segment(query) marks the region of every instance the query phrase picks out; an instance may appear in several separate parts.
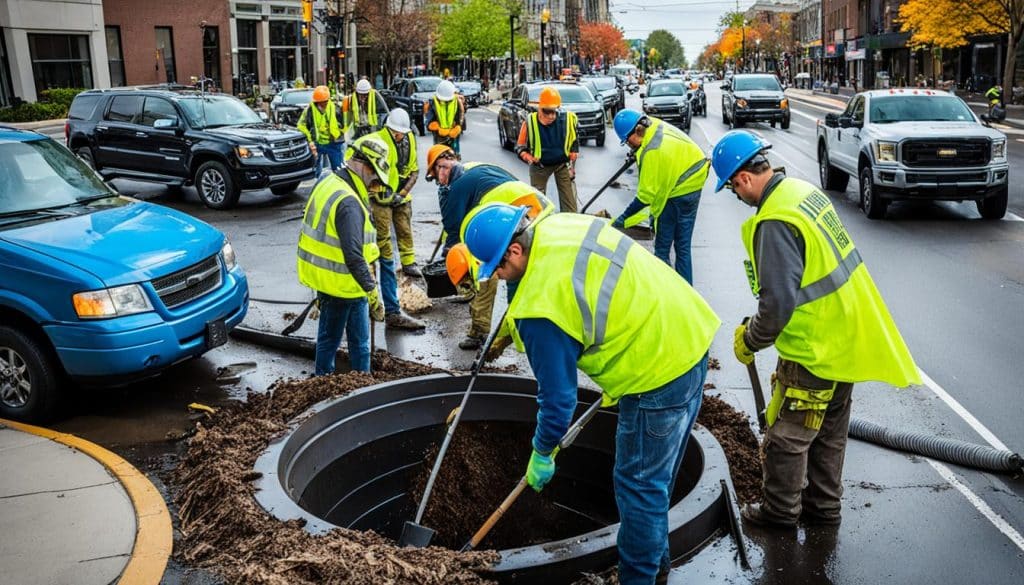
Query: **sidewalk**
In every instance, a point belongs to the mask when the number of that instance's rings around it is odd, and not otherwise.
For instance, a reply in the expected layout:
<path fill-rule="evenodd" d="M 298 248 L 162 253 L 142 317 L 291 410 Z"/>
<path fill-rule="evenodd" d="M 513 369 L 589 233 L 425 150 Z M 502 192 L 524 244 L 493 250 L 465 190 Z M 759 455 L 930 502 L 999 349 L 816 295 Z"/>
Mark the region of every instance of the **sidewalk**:
<path fill-rule="evenodd" d="M 71 435 L 0 419 L 0 505 L 0 531 L 5 535 L 0 541 L 0 583 L 24 585 L 73 584 L 77 585 L 140 584 L 158 584 L 162 576 L 172 547 L 171 519 L 161 496 L 144 475 L 118 456 L 98 446 Z"/>

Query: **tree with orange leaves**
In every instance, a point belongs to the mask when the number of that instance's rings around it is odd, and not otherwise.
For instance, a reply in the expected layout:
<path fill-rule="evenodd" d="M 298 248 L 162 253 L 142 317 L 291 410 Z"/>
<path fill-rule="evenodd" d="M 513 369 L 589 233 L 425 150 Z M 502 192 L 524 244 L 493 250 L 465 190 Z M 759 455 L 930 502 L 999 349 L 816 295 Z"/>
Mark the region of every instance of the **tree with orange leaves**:
<path fill-rule="evenodd" d="M 580 21 L 579 51 L 582 56 L 592 60 L 599 58 L 603 55 L 605 62 L 613 62 L 628 55 L 629 49 L 621 30 L 609 23 Z"/>

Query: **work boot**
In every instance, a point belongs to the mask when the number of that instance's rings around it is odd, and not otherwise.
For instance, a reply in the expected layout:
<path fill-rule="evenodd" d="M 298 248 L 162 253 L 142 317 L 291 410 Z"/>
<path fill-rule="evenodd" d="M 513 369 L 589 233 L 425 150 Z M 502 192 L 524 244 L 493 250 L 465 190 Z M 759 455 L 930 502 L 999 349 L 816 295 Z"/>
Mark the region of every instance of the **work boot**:
<path fill-rule="evenodd" d="M 480 348 L 484 342 L 484 338 L 481 336 L 467 335 L 458 345 L 460 349 L 467 350 L 476 350 Z"/>
<path fill-rule="evenodd" d="M 405 275 L 411 277 L 421 277 L 422 273 L 420 269 L 416 263 L 411 263 L 413 264 L 403 265 L 402 270 Z"/>
<path fill-rule="evenodd" d="M 775 516 L 765 511 L 761 503 L 745 504 L 741 510 L 741 515 L 743 519 L 752 524 L 765 527 L 784 528 L 790 528 L 795 527 L 796 523 L 794 520 L 789 520 Z"/>
<path fill-rule="evenodd" d="M 420 330 L 425 329 L 425 323 L 402 312 L 387 314 L 384 322 L 388 328 L 402 329 L 407 330 Z"/>
<path fill-rule="evenodd" d="M 800 521 L 806 525 L 827 526 L 838 526 L 841 522 L 841 515 L 838 513 L 831 515 L 824 515 L 805 509 L 801 512 Z"/>

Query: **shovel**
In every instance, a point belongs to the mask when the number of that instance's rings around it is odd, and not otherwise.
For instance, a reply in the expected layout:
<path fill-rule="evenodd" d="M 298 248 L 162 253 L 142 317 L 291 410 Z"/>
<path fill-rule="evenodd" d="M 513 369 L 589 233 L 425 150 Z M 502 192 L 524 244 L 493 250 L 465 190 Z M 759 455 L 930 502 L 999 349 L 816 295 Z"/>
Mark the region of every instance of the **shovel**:
<path fill-rule="evenodd" d="M 579 213 L 583 214 L 598 197 L 613 183 L 629 168 L 635 163 L 635 157 L 629 154 L 624 164 L 615 173 L 582 208 Z"/>
<path fill-rule="evenodd" d="M 490 333 L 472 367 L 470 380 L 462 398 L 460 405 L 453 410 L 448 417 L 446 434 L 436 458 L 430 475 L 427 482 L 414 520 L 405 522 L 398 544 L 401 547 L 407 546 L 424 547 L 428 546 L 436 531 L 420 524 L 426 509 L 432 489 L 443 460 L 483 363 L 486 355 L 498 333 L 504 324 L 507 311 L 502 316 L 497 325 Z"/>
<path fill-rule="evenodd" d="M 525 474 L 512 491 L 466 544 L 459 551 L 466 552 L 473 550 L 489 533 L 504 514 L 516 501 L 528 484 Z M 584 426 L 590 421 L 600 408 L 602 401 L 599 397 L 590 406 L 570 428 L 560 440 L 557 447 L 552 452 L 552 459 L 560 451 L 570 446 L 574 441 Z"/>
<path fill-rule="evenodd" d="M 293 333 L 300 328 L 306 319 L 310 311 L 317 302 L 317 298 L 315 296 L 303 310 L 294 321 L 284 328 L 281 332 L 281 336 L 287 336 Z"/>
<path fill-rule="evenodd" d="M 764 396 L 756 366 L 756 362 L 754 360 L 746 366 L 751 383 L 754 396 L 757 419 L 760 431 L 763 435 L 766 425 L 765 412 L 766 408 Z M 744 326 L 749 322 L 749 317 L 745 317 L 743 321 Z"/>

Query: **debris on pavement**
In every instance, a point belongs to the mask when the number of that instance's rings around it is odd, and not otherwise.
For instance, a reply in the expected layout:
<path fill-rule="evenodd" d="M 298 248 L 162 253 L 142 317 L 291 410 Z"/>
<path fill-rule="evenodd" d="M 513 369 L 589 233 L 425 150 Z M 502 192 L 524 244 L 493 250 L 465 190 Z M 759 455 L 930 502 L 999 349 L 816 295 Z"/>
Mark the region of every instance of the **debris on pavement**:
<path fill-rule="evenodd" d="M 433 304 L 428 297 L 426 292 L 416 284 L 418 279 L 403 277 L 399 285 L 398 294 L 401 308 L 406 312 L 410 314 L 416 314 L 421 313 L 433 308 Z"/>

